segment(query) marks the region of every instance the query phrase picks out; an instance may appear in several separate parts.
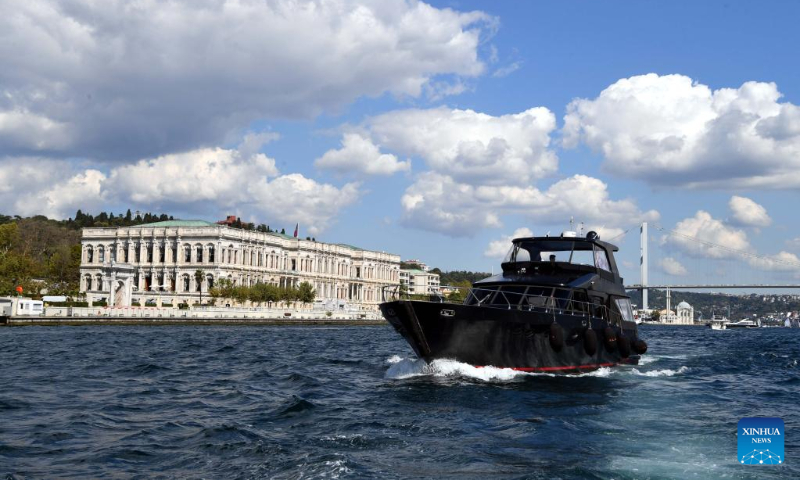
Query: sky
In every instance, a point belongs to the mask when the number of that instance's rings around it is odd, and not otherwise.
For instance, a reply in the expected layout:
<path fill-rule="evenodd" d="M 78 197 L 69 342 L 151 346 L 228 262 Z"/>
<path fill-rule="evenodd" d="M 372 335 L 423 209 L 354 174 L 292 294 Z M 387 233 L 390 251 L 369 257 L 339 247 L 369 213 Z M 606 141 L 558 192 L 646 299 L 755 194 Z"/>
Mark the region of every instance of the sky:
<path fill-rule="evenodd" d="M 629 284 L 639 281 L 639 224 L 650 224 L 651 280 L 678 283 L 746 278 L 774 282 L 796 279 L 800 270 L 800 229 L 795 212 L 800 180 L 800 67 L 798 59 L 800 4 L 792 1 L 438 2 L 386 1 L 126 1 L 12 0 L 0 6 L 0 214 L 70 218 L 79 208 L 85 212 L 139 210 L 212 221 L 234 214 L 245 220 L 291 231 L 299 223 L 301 236 L 395 253 L 447 270 L 496 270 L 513 236 L 556 234 L 568 229 L 571 218 L 620 246 L 618 262 Z"/>

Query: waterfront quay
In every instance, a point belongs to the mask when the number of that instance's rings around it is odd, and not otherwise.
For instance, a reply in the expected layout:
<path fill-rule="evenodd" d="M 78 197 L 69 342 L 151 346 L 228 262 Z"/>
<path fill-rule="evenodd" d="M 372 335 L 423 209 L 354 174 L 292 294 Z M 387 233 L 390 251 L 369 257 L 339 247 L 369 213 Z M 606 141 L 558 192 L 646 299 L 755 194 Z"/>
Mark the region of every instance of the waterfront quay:
<path fill-rule="evenodd" d="M 22 326 L 95 325 L 343 325 L 378 325 L 386 323 L 381 314 L 376 312 L 331 312 L 312 309 L 304 309 L 229 307 L 204 307 L 188 309 L 167 308 L 129 307 L 46 307 L 41 315 L 13 315 L 0 317 L 0 326 Z"/>

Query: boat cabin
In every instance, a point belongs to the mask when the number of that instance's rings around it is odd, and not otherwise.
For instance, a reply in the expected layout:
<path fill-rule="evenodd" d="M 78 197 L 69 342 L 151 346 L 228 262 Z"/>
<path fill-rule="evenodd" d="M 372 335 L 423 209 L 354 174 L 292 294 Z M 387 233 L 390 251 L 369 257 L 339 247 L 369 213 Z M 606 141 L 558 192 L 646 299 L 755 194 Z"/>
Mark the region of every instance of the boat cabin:
<path fill-rule="evenodd" d="M 630 300 L 624 289 L 613 254 L 619 248 L 609 243 L 600 241 L 596 233 L 590 232 L 584 239 L 570 234 L 559 237 L 531 237 L 514 239 L 512 246 L 502 263 L 503 273 L 474 283 L 465 304 L 472 305 L 522 310 L 539 310 L 576 315 L 604 318 L 616 322 L 634 320 Z"/>

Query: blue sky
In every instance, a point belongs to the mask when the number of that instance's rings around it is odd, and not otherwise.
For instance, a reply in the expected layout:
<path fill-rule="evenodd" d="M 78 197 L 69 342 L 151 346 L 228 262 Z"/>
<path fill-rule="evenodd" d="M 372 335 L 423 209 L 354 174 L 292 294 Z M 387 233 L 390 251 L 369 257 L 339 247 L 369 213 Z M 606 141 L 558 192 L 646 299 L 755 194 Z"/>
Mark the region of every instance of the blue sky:
<path fill-rule="evenodd" d="M 795 2 L 380 2 L 210 2 L 202 8 L 176 1 L 166 13 L 155 2 L 92 4 L 38 0 L 0 6 L 3 36 L 0 59 L 7 67 L 0 75 L 0 173 L 9 187 L 0 191 L 6 214 L 69 216 L 78 208 L 94 212 L 135 208 L 215 221 L 229 213 L 289 230 L 300 222 L 301 234 L 396 253 L 446 269 L 489 270 L 500 263 L 492 254 L 517 230 L 525 228 L 537 235 L 566 229 L 570 216 L 602 231 L 605 238 L 618 237 L 624 276 L 638 279 L 638 225 L 642 220 L 761 257 L 739 262 L 735 275 L 757 274 L 766 281 L 793 277 L 800 261 L 800 231 L 792 215 L 800 179 L 800 98 L 796 44 L 800 6 Z M 733 275 L 731 254 L 653 234 L 651 277 L 677 282 Z"/>

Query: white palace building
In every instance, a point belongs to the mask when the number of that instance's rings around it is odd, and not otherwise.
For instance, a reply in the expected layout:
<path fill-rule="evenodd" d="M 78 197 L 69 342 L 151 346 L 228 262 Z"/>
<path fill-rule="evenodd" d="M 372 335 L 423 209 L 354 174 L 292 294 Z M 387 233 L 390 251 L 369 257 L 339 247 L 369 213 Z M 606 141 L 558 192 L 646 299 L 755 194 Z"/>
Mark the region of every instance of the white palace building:
<path fill-rule="evenodd" d="M 130 306 L 134 301 L 142 306 L 186 303 L 195 304 L 210 298 L 207 292 L 222 278 L 228 279 L 236 285 L 253 285 L 260 282 L 283 286 L 297 286 L 304 281 L 310 283 L 316 291 L 315 305 L 330 310 L 376 310 L 381 300 L 383 286 L 399 286 L 400 256 L 392 254 L 366 250 L 343 244 L 332 244 L 296 238 L 287 235 L 244 230 L 204 221 L 171 220 L 129 227 L 83 228 L 82 236 L 82 255 L 80 271 L 80 290 L 90 302 L 106 301 L 109 306 Z M 199 285 L 194 276 L 199 269 L 205 274 Z"/>

